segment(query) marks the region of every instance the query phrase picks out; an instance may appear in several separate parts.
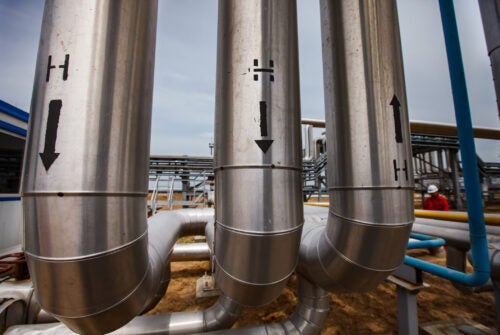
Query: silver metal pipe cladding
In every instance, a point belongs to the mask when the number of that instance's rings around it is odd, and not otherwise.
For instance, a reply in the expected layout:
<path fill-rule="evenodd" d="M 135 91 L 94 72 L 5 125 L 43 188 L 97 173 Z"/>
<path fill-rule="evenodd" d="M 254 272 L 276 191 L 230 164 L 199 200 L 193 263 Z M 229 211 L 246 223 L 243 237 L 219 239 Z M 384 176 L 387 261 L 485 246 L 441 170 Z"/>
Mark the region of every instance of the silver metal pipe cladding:
<path fill-rule="evenodd" d="M 287 319 L 278 323 L 273 323 L 247 327 L 232 329 L 224 332 L 224 334 L 233 335 L 266 335 L 270 334 L 277 335 L 320 335 L 323 328 L 329 311 L 330 294 L 326 291 L 313 284 L 302 277 L 298 275 L 298 304 L 291 316 Z"/>
<path fill-rule="evenodd" d="M 479 6 L 482 18 L 483 25 L 487 47 L 487 49 L 490 60 L 497 101 L 498 113 L 500 117 L 500 0 L 479 0 Z"/>
<path fill-rule="evenodd" d="M 296 266 L 303 218 L 301 183 L 301 137 L 296 8 L 295 1 L 278 1 L 250 0 L 246 1 L 219 1 L 215 136 L 216 217 L 215 242 L 216 267 L 215 276 L 218 285 L 226 295 L 245 305 L 261 305 L 272 301 L 279 295 Z"/>
<path fill-rule="evenodd" d="M 402 263 L 413 220 L 413 176 L 409 126 L 396 2 L 392 0 L 342 1 L 322 0 L 320 4 L 323 48 L 323 62 L 329 166 L 328 175 L 330 206 L 327 229 L 304 232 L 302 244 L 300 272 L 313 282 L 328 290 L 345 290 L 364 291 L 374 288 Z"/>
<path fill-rule="evenodd" d="M 78 1 L 48 0 L 45 6 L 35 77 L 23 174 L 22 194 L 25 223 L 25 250 L 37 297 L 41 306 L 76 332 L 88 334 L 103 334 L 119 327 L 141 312 L 150 291 L 146 206 L 156 30 L 157 0 Z"/>

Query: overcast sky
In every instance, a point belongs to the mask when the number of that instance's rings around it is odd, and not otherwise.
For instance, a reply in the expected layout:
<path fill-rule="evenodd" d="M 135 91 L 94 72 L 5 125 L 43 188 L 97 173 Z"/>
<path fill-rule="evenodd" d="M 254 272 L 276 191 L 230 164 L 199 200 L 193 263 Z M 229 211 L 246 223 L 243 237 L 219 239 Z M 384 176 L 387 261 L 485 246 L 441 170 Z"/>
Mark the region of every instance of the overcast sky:
<path fill-rule="evenodd" d="M 159 11 L 156 56 L 151 154 L 183 154 L 206 155 L 210 153 L 208 144 L 213 138 L 217 16 L 217 0 L 159 0 Z M 455 124 L 455 120 L 441 24 L 437 0 L 398 0 L 408 100 L 410 119 Z M 0 99 L 29 112 L 44 1 L 36 0 L 0 0 Z M 500 128 L 491 71 L 477 0 L 455 0 L 455 5 L 461 41 L 474 126 Z M 318 0 L 298 0 L 298 17 L 302 118 L 324 119 L 324 112 L 319 5 Z M 479 153 L 485 161 L 500 161 L 500 142 L 483 140 L 475 142 Z"/>

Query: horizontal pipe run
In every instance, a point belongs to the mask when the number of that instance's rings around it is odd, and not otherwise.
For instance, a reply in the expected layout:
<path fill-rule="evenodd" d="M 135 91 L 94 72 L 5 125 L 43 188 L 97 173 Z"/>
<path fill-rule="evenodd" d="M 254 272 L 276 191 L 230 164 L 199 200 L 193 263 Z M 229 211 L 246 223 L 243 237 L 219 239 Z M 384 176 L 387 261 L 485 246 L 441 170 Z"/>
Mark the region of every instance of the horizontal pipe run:
<path fill-rule="evenodd" d="M 478 286 L 482 285 L 488 281 L 491 272 L 487 271 L 477 270 L 470 274 L 468 274 L 431 263 L 409 256 L 405 256 L 404 262 L 405 264 L 416 268 L 434 275 L 436 275 L 446 279 L 466 285 L 471 286 Z M 488 258 L 488 255 L 485 256 Z"/>
<path fill-rule="evenodd" d="M 416 218 L 416 223 L 420 225 L 439 227 L 448 228 L 458 230 L 469 231 L 469 226 L 467 223 L 454 221 L 447 221 L 434 219 Z M 485 228 L 488 235 L 496 235 L 500 236 L 500 226 L 487 225 Z"/>
<path fill-rule="evenodd" d="M 439 224 L 433 225 L 417 221 L 413 226 L 412 231 L 445 239 L 447 245 L 452 246 L 463 251 L 468 251 L 471 247 L 471 243 L 468 229 L 458 228 L 453 227 L 453 222 L 438 221 Z M 486 237 L 488 243 L 493 243 L 500 240 L 500 236 L 496 230 L 488 229 Z M 497 227 L 488 227 L 491 228 L 499 228 Z"/>
<path fill-rule="evenodd" d="M 440 220 L 461 222 L 468 223 L 470 218 L 466 212 L 449 212 L 441 211 L 421 210 L 415 209 L 414 212 L 415 217 L 420 218 L 426 218 Z M 488 213 L 484 213 L 484 220 L 486 225 L 493 226 L 500 226 L 500 215 L 496 214 Z M 318 203 L 304 203 L 308 206 L 325 207 L 329 207 L 329 202 L 320 202 Z"/>
<path fill-rule="evenodd" d="M 304 257 L 303 252 L 309 251 L 303 247 L 317 238 L 313 235 L 319 235 L 326 225 L 327 212 L 325 206 L 304 206 L 305 216 L 305 223 L 302 236 L 303 240 L 301 244 L 301 261 L 299 264 L 299 271 L 304 267 L 310 266 L 308 257 Z M 485 282 L 485 274 L 470 276 L 462 272 L 443 267 L 411 257 L 405 256 L 405 264 L 415 267 L 427 272 L 440 276 L 449 280 L 460 282 L 469 286 L 478 286 Z M 412 229 L 418 228 L 426 229 L 429 228 L 429 230 L 419 230 L 426 235 L 441 236 L 446 234 L 446 239 L 448 245 L 451 241 L 455 246 L 458 242 L 461 249 L 468 250 L 470 243 L 468 237 L 468 232 L 460 230 L 426 225 L 419 225 L 417 220 Z M 447 238 L 455 236 L 451 234 L 459 234 L 451 240 Z M 491 240 L 493 244 L 496 241 Z M 304 259 L 307 262 L 303 263 Z"/>
<path fill-rule="evenodd" d="M 442 211 L 420 210 L 415 210 L 414 212 L 416 217 L 433 219 L 450 221 L 465 222 L 465 223 L 469 222 L 469 215 L 465 212 L 450 212 Z M 486 225 L 496 226 L 500 226 L 500 215 L 496 214 L 484 213 L 484 221 Z"/>
<path fill-rule="evenodd" d="M 171 262 L 196 261 L 209 260 L 211 253 L 210 249 L 207 243 L 178 243 L 174 245 L 171 257 Z"/>
<path fill-rule="evenodd" d="M 108 334 L 115 335 L 142 335 L 163 334 L 178 335 L 200 333 L 230 328 L 238 318 L 240 311 L 240 305 L 222 294 L 214 305 L 203 311 L 170 313 L 166 314 L 138 316 L 121 328 Z M 49 324 L 27 325 L 22 325 L 10 327 L 3 335 L 72 335 L 76 334 L 61 323 L 51 323 Z"/>
<path fill-rule="evenodd" d="M 149 275 L 152 283 L 150 292 L 148 292 L 148 299 L 144 306 L 143 313 L 147 312 L 154 307 L 165 294 L 170 280 L 170 262 L 169 258 L 175 244 L 179 237 L 191 235 L 203 235 L 206 226 L 209 222 L 213 222 L 214 213 L 213 209 L 183 209 L 172 211 L 162 211 L 153 216 L 148 219 L 149 245 L 150 271 Z"/>
<path fill-rule="evenodd" d="M 426 235 L 417 233 L 411 233 L 410 236 L 411 239 L 416 239 L 419 241 L 409 241 L 407 247 L 408 250 L 417 249 L 433 248 L 438 247 L 445 246 L 446 242 L 444 239 Z"/>
<path fill-rule="evenodd" d="M 457 136 L 457 129 L 456 125 L 440 123 L 436 123 L 419 121 L 410 121 L 410 128 L 411 134 L 429 135 L 433 135 L 455 137 Z M 498 140 L 500 139 L 500 129 L 495 128 L 481 127 L 474 127 L 473 129 L 475 138 Z M 302 119 L 301 124 L 307 125 L 311 125 L 317 128 L 325 128 L 325 121 L 316 119 Z"/>
<path fill-rule="evenodd" d="M 302 277 L 298 275 L 298 304 L 290 317 L 282 322 L 232 329 L 228 331 L 209 333 L 213 334 L 252 335 L 320 335 L 323 328 L 329 311 L 329 303 L 330 297 L 329 293 L 308 281 Z"/>

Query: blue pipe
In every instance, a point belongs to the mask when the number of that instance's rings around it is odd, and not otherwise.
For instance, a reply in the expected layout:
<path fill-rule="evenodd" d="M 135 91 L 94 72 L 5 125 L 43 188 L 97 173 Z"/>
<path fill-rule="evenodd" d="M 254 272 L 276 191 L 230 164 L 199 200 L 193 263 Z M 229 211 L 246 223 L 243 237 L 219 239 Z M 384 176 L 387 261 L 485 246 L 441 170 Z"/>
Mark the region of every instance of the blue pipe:
<path fill-rule="evenodd" d="M 408 250 L 417 249 L 423 249 L 444 246 L 446 243 L 444 239 L 426 235 L 417 233 L 411 233 L 409 238 L 417 239 L 420 241 L 412 241 L 408 242 L 407 248 Z"/>
<path fill-rule="evenodd" d="M 405 258 L 405 264 L 415 267 L 427 272 L 470 286 L 480 286 L 487 282 L 490 276 L 490 266 L 489 262 L 482 200 L 477 162 L 467 89 L 456 20 L 453 0 L 439 0 L 440 10 L 448 61 L 457 126 L 466 196 L 468 204 L 467 208 L 469 220 L 469 230 L 471 246 L 472 261 L 474 269 L 473 273 L 467 274 L 407 256 Z"/>

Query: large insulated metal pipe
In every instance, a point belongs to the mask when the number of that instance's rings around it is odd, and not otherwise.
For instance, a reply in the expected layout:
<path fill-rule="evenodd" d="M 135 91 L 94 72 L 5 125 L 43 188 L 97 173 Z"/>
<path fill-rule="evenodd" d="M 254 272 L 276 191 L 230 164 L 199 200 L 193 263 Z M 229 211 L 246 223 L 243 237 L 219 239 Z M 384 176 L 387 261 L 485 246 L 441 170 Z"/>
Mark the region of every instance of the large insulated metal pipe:
<path fill-rule="evenodd" d="M 282 0 L 272 1 L 258 0 L 238 1 L 219 1 L 218 48 L 215 135 L 216 218 L 215 241 L 216 268 L 215 275 L 217 283 L 224 293 L 242 304 L 251 305 L 265 304 L 278 296 L 296 266 L 303 218 L 301 190 L 301 139 L 296 8 L 295 1 Z"/>
<path fill-rule="evenodd" d="M 25 223 L 25 250 L 36 293 L 41 306 L 76 332 L 88 334 L 101 334 L 117 328 L 142 311 L 150 290 L 146 205 L 156 27 L 157 1 L 111 0 L 76 1 L 54 0 L 46 2 L 38 55 L 25 160 L 22 191 Z"/>
<path fill-rule="evenodd" d="M 402 263 L 413 220 L 413 176 L 409 126 L 396 2 L 392 0 L 343 1 L 321 0 L 321 12 L 326 118 L 329 163 L 327 172 L 328 176 L 330 204 L 327 230 L 311 230 L 304 238 L 300 271 L 311 281 L 328 290 L 349 290 L 364 291 L 374 288 Z"/>
<path fill-rule="evenodd" d="M 488 52 L 490 59 L 497 100 L 498 114 L 500 118 L 500 0 L 479 0 L 479 6 L 482 18 L 485 36 Z"/>
<path fill-rule="evenodd" d="M 330 296 L 328 292 L 311 283 L 302 277 L 298 276 L 298 304 L 292 314 L 289 318 L 280 322 L 240 328 L 232 329 L 224 332 L 224 334 L 235 335 L 266 335 L 270 334 L 277 335 L 315 335 L 320 334 L 324 326 L 329 310 L 329 306 Z M 211 334 L 219 334 L 217 333 L 208 333 Z"/>
<path fill-rule="evenodd" d="M 163 334 L 175 335 L 200 333 L 230 328 L 238 318 L 241 306 L 226 296 L 221 295 L 214 305 L 202 311 L 186 312 L 182 312 L 154 315 L 144 315 L 136 317 L 123 327 L 111 333 L 113 335 L 140 335 Z M 52 323 L 48 324 L 28 325 L 14 326 L 9 328 L 4 335 L 15 335 L 19 334 L 28 335 L 72 335 L 76 334 L 60 323 Z"/>

